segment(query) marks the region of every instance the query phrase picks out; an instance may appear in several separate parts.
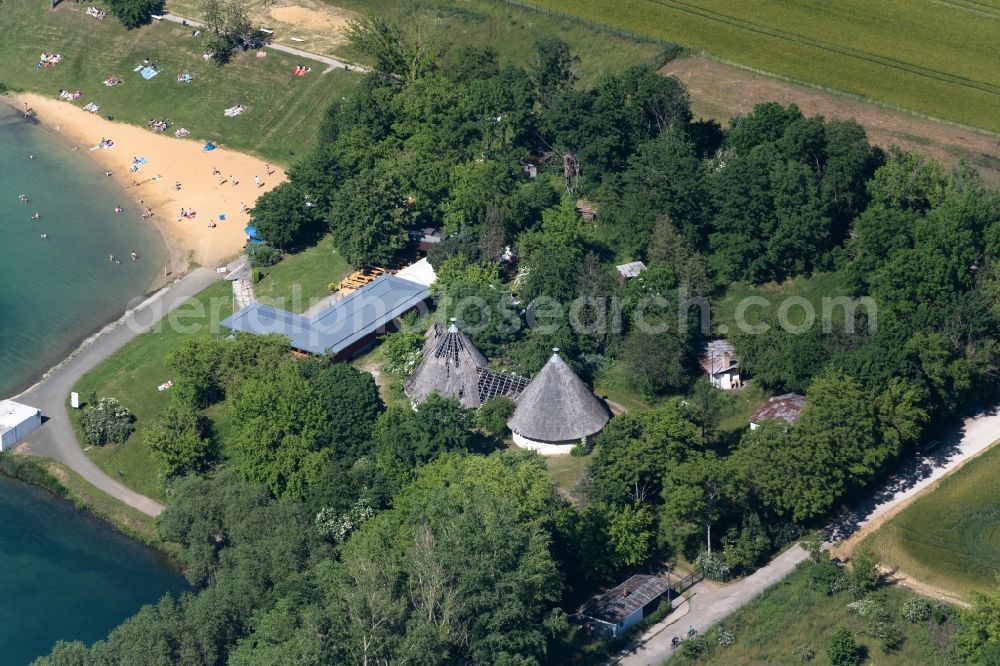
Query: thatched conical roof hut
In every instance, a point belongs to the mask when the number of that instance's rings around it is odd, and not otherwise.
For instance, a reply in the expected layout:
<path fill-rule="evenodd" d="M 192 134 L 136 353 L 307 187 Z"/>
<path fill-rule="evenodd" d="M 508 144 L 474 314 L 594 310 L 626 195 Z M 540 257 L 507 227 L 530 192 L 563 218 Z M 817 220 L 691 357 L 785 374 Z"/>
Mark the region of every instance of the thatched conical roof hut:
<path fill-rule="evenodd" d="M 472 408 L 480 406 L 479 381 L 479 369 L 486 366 L 487 361 L 465 334 L 459 331 L 453 321 L 446 329 L 438 324 L 434 324 L 429 331 L 423 349 L 423 361 L 405 382 L 404 391 L 414 404 L 420 404 L 435 390 L 444 397 L 453 397 L 459 400 L 463 407 Z"/>
<path fill-rule="evenodd" d="M 517 407 L 508 424 L 518 445 L 536 450 L 544 454 L 565 454 L 581 440 L 594 436 L 605 426 L 610 416 L 606 407 L 562 359 L 556 349 L 548 362 L 517 398 Z"/>

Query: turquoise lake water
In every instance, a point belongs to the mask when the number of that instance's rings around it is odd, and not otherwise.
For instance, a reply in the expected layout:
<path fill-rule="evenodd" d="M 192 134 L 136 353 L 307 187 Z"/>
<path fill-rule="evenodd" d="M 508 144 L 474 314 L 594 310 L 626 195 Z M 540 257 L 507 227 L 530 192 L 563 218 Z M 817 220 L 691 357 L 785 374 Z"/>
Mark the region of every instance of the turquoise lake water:
<path fill-rule="evenodd" d="M 156 229 L 141 221 L 139 205 L 105 175 L 98 165 L 58 135 L 27 123 L 21 115 L 0 105 L 0 399 L 28 386 L 88 336 L 119 315 L 149 288 L 162 266 L 166 251 Z M 0 477 L 0 666 L 25 664 L 48 651 L 57 639 L 94 642 L 145 604 L 157 601 L 165 592 L 186 589 L 185 581 L 157 553 L 120 534 L 101 521 L 42 490 Z M 117 202 L 126 210 L 119 216 L 113 211 Z M 121 264 L 109 262 L 109 253 L 119 257 Z M 134 249 L 141 257 L 134 263 L 129 256 Z M 27 205 L 18 200 L 21 193 L 29 197 Z"/>
<path fill-rule="evenodd" d="M 154 603 L 167 592 L 179 592 L 187 588 L 185 581 L 155 552 L 117 532 L 95 517 L 79 511 L 41 489 L 0 477 L 0 662 L 7 666 L 19 666 L 48 653 L 56 640 L 81 640 L 89 644 L 106 636 L 110 629 L 135 613 L 144 603 Z"/>
<path fill-rule="evenodd" d="M 63 359 L 79 342 L 125 311 L 132 300 L 146 292 L 162 269 L 166 251 L 158 232 L 141 218 L 139 203 L 103 173 L 100 167 L 86 155 L 86 147 L 76 151 L 61 135 L 28 124 L 20 114 L 0 105 L 0 399 L 29 386 L 45 371 Z M 117 202 L 125 209 L 119 216 L 113 211 Z M 132 249 L 141 256 L 137 262 L 130 261 Z M 30 198 L 27 204 L 19 202 L 20 193 Z M 110 253 L 121 261 L 119 265 L 109 261 Z M 38 211 L 40 220 L 30 219 Z"/>

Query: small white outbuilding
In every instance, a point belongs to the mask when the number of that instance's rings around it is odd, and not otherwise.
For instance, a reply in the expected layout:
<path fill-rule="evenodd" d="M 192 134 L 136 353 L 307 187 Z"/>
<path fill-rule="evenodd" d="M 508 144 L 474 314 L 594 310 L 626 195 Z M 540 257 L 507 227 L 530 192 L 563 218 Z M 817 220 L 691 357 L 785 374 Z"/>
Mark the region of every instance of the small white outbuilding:
<path fill-rule="evenodd" d="M 0 405 L 0 452 L 8 451 L 17 443 L 22 440 L 29 434 L 41 426 L 41 410 L 8 400 L 1 400 Z"/>

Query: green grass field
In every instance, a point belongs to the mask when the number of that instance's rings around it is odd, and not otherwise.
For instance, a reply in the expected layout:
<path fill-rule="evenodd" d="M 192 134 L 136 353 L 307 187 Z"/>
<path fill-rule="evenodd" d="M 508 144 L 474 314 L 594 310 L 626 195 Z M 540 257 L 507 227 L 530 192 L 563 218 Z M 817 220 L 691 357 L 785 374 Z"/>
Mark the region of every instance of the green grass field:
<path fill-rule="evenodd" d="M 169 391 L 159 392 L 156 387 L 172 377 L 164 362 L 165 356 L 189 335 L 228 335 L 228 330 L 219 328 L 218 323 L 232 312 L 232 295 L 230 282 L 221 282 L 208 287 L 170 316 L 182 326 L 162 325 L 159 329 L 139 336 L 81 379 L 74 389 L 83 397 L 93 392 L 99 397 L 115 397 L 128 407 L 136 417 L 136 431 L 125 444 L 91 448 L 87 453 L 103 470 L 138 492 L 163 501 L 165 497 L 162 482 L 144 438 L 145 429 L 167 404 L 171 398 Z M 299 291 L 305 304 L 310 299 L 326 295 L 328 282 L 338 280 L 350 270 L 333 251 L 331 241 L 327 237 L 315 247 L 296 255 L 288 255 L 278 264 L 265 270 L 267 275 L 263 284 L 275 284 L 275 293 L 282 297 Z M 231 425 L 228 407 L 216 404 L 204 412 L 213 424 L 216 439 L 223 443 Z M 80 412 L 70 411 L 80 438 L 78 423 Z"/>
<path fill-rule="evenodd" d="M 529 66 L 536 60 L 534 42 L 546 34 L 554 34 L 568 43 L 581 60 L 578 70 L 581 85 L 594 85 L 607 73 L 619 72 L 631 65 L 646 63 L 658 65 L 662 47 L 651 43 L 641 43 L 621 38 L 560 18 L 541 14 L 493 0 L 333 0 L 330 4 L 362 14 L 376 14 L 405 27 L 416 27 L 449 47 L 448 53 L 453 57 L 462 46 L 489 46 L 497 50 L 503 63 L 508 61 L 516 65 Z M 348 58 L 362 60 L 361 56 L 347 47 L 341 51 Z"/>
<path fill-rule="evenodd" d="M 246 0 L 252 20 L 275 29 L 273 40 L 314 52 L 337 56 L 351 62 L 370 64 L 364 56 L 350 48 L 341 28 L 331 30 L 330 25 L 343 25 L 347 17 L 377 14 L 408 29 L 418 29 L 424 37 L 430 36 L 454 55 L 461 47 L 489 45 L 497 50 L 503 60 L 526 66 L 533 61 L 535 40 L 547 33 L 560 35 L 581 57 L 580 74 L 583 84 L 595 84 L 605 73 L 619 71 L 632 64 L 644 62 L 654 63 L 663 49 L 651 43 L 638 43 L 586 27 L 573 21 L 545 15 L 491 0 L 295 0 L 294 4 L 287 0 Z M 330 24 L 302 22 L 294 26 L 274 20 L 291 4 L 303 14 L 316 19 L 325 15 Z M 199 18 L 198 0 L 167 0 L 167 8 L 176 15 Z M 302 41 L 290 41 L 292 35 Z"/>
<path fill-rule="evenodd" d="M 295 78 L 291 71 L 302 60 L 272 51 L 264 58 L 255 58 L 253 53 L 239 55 L 223 68 L 203 60 L 200 40 L 192 37 L 189 29 L 169 22 L 158 22 L 128 32 L 110 16 L 101 22 L 85 14 L 86 4 L 61 3 L 55 11 L 48 11 L 48 3 L 31 0 L 4 0 L 0 14 L 0 80 L 9 87 L 55 97 L 60 89 L 83 91 L 78 107 L 92 101 L 101 106 L 101 114 L 142 127 L 152 117 L 171 120 L 176 128 L 185 127 L 192 131 L 191 140 L 210 140 L 230 148 L 257 154 L 276 163 L 287 164 L 316 145 L 318 121 L 328 106 L 351 90 L 359 80 L 357 76 L 339 70 L 323 75 L 316 69 L 307 77 Z M 147 58 L 160 64 L 161 73 L 147 82 L 132 70 Z M 34 69 L 42 50 L 62 54 L 63 62 L 45 69 Z M 246 113 L 231 119 L 222 111 L 239 102 L 247 107 Z M 110 88 L 102 85 L 108 74 L 120 77 L 124 83 Z M 185 69 L 195 77 L 191 83 L 177 83 L 176 76 Z"/>
<path fill-rule="evenodd" d="M 752 285 L 740 282 L 732 283 L 722 298 L 711 299 L 712 321 L 714 326 L 730 335 L 740 330 L 737 320 L 737 310 L 741 302 L 749 298 L 762 298 L 770 302 L 768 306 L 748 302 L 743 311 L 743 323 L 751 326 L 760 322 L 763 315 L 766 311 L 776 312 L 784 299 L 795 297 L 804 299 L 809 302 L 816 314 L 818 320 L 823 311 L 823 299 L 846 296 L 850 294 L 844 283 L 844 275 L 831 271 L 830 273 L 818 273 L 808 277 L 797 277 L 780 284 L 772 283 L 761 285 Z M 804 307 L 795 306 L 788 309 L 788 322 L 793 325 L 801 324 L 805 316 Z M 833 310 L 833 315 L 842 316 L 844 310 L 838 307 Z M 859 312 L 865 312 L 864 308 L 859 308 Z"/>
<path fill-rule="evenodd" d="M 328 287 L 331 283 L 337 283 L 352 272 L 352 268 L 343 256 L 335 249 L 332 236 L 326 236 L 315 246 L 297 255 L 293 255 L 274 267 L 260 269 L 265 276 L 255 286 L 258 298 L 261 302 L 299 313 L 303 312 L 313 305 L 315 299 L 320 299 L 330 294 Z"/>
<path fill-rule="evenodd" d="M 942 480 L 937 488 L 917 499 L 862 542 L 860 548 L 870 547 L 880 555 L 883 565 L 898 568 L 908 576 L 959 596 L 967 596 L 970 591 L 992 592 L 996 586 L 996 577 L 1000 572 L 1000 488 L 995 481 L 1000 466 L 1000 447 L 995 446 Z"/>
<path fill-rule="evenodd" d="M 1000 114 L 995 113 L 1000 97 L 1000 49 L 996 48 L 1000 19 L 1000 3 L 996 0 L 887 0 L 875 3 L 864 0 L 763 0 L 740 3 L 717 0 L 531 0 L 537 5 L 672 42 L 736 63 L 821 86 L 844 91 L 929 115 L 1000 132 Z"/>
<path fill-rule="evenodd" d="M 951 651 L 950 638 L 956 629 L 954 619 L 948 619 L 939 625 L 934 619 L 914 625 L 901 616 L 901 605 L 913 594 L 903 588 L 887 587 L 875 593 L 874 597 L 881 600 L 895 623 L 904 632 L 905 640 L 898 651 L 886 655 L 878 641 L 867 634 L 865 621 L 845 608 L 853 600 L 845 591 L 829 595 L 825 591 L 811 586 L 808 571 L 811 563 L 805 563 L 781 582 L 723 621 L 722 625 L 734 634 L 736 643 L 726 648 L 718 644 L 718 625 L 705 635 L 710 649 L 696 662 L 679 655 L 670 661 L 670 665 L 706 664 L 724 666 L 752 664 L 796 664 L 807 663 L 794 653 L 801 646 L 809 646 L 817 656 L 808 663 L 827 664 L 827 646 L 830 636 L 840 628 L 848 628 L 868 653 L 864 664 L 942 666 L 958 663 Z M 672 631 L 681 635 L 687 623 L 682 617 Z"/>
<path fill-rule="evenodd" d="M 171 398 L 169 391 L 159 392 L 156 387 L 171 378 L 164 364 L 164 357 L 188 335 L 170 326 L 164 326 L 159 330 L 152 331 L 138 337 L 83 377 L 74 388 L 82 397 L 94 392 L 99 397 L 113 397 L 119 399 L 136 416 L 136 431 L 125 444 L 90 448 L 87 455 L 106 472 L 134 490 L 161 501 L 165 499 L 163 486 L 154 461 L 144 439 L 145 430 L 155 417 L 168 403 Z M 218 304 L 218 316 L 224 317 L 231 313 L 231 287 L 229 282 L 220 282 L 203 291 L 179 309 L 194 312 L 193 300 L 202 303 L 203 316 L 185 316 L 181 321 L 186 325 L 209 323 L 210 302 Z M 74 424 L 78 423 L 79 412 L 71 409 Z M 193 335 L 211 335 L 207 330 Z"/>

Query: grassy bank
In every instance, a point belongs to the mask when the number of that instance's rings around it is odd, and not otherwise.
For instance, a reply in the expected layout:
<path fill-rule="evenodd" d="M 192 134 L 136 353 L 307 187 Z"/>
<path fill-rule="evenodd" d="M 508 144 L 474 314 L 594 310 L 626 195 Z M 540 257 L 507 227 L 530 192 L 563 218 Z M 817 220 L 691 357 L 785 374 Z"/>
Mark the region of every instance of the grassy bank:
<path fill-rule="evenodd" d="M 128 506 L 86 482 L 75 472 L 53 460 L 18 454 L 0 453 L 0 474 L 44 489 L 59 497 L 70 501 L 76 508 L 87 511 L 104 520 L 129 537 L 142 542 L 170 556 L 177 555 L 176 546 L 162 541 L 157 532 L 154 518 Z"/>
<path fill-rule="evenodd" d="M 1000 51 L 994 47 L 1000 8 L 996 3 L 928 2 L 844 0 L 830 5 L 807 1 L 767 0 L 751 3 L 734 3 L 723 0 L 701 0 L 697 3 L 679 0 L 534 0 L 534 4 L 683 45 L 733 62 L 832 89 L 841 90 L 933 116 L 1000 132 L 1000 116 L 994 111 L 1000 98 Z"/>
<path fill-rule="evenodd" d="M 0 474 L 33 485 L 41 487 L 59 497 L 67 497 L 68 489 L 62 484 L 58 478 L 51 473 L 42 459 L 10 453 L 0 453 Z"/>
<path fill-rule="evenodd" d="M 307 77 L 294 77 L 291 72 L 301 59 L 271 51 L 262 59 L 249 52 L 236 56 L 230 64 L 220 67 L 203 59 L 200 38 L 192 38 L 190 28 L 162 21 L 129 32 L 110 16 L 101 22 L 85 14 L 86 4 L 62 3 L 52 12 L 48 4 L 25 0 L 4 0 L 0 16 L 0 81 L 13 88 L 55 97 L 60 89 L 81 90 L 83 95 L 76 105 L 94 102 L 101 106 L 101 115 L 144 127 L 150 118 L 167 119 L 192 131 L 192 140 L 208 140 L 284 164 L 313 148 L 317 139 L 317 124 L 326 108 L 356 86 L 359 77 L 338 70 L 322 76 L 316 67 Z M 148 81 L 132 70 L 146 58 L 158 62 L 162 73 Z M 43 69 L 34 68 L 42 51 L 62 54 L 63 62 Z M 235 104 L 244 104 L 248 111 L 237 117 L 227 118 L 222 111 Z M 124 83 L 111 88 L 102 85 L 108 75 L 118 76 Z M 177 75 L 186 69 L 195 77 L 191 83 L 177 83 Z"/>
<path fill-rule="evenodd" d="M 54 461 L 46 460 L 44 463 L 49 473 L 59 481 L 66 490 L 66 498 L 73 502 L 77 508 L 86 510 L 108 522 L 126 535 L 171 556 L 176 556 L 178 551 L 177 545 L 161 541 L 155 525 L 155 519 L 125 504 L 88 483 L 74 471 Z"/>
<path fill-rule="evenodd" d="M 170 391 L 160 391 L 156 388 L 172 377 L 164 359 L 183 339 L 193 335 L 202 336 L 228 335 L 229 331 L 218 324 L 234 310 L 230 282 L 219 282 L 207 288 L 180 307 L 154 330 L 136 338 L 83 377 L 74 388 L 81 396 L 113 397 L 119 399 L 136 416 L 136 430 L 125 444 L 88 448 L 87 455 L 103 470 L 132 489 L 162 502 L 166 500 L 162 481 L 145 439 L 146 430 L 171 399 Z M 295 255 L 288 255 L 276 265 L 263 270 L 266 277 L 258 286 L 263 297 L 270 292 L 287 305 L 292 294 L 301 293 L 301 303 L 327 295 L 327 283 L 340 280 L 349 269 L 328 238 L 315 247 Z M 215 436 L 220 443 L 225 441 L 230 425 L 229 410 L 223 405 L 215 405 L 204 412 L 212 422 Z M 80 411 L 69 410 L 79 441 L 84 442 L 79 426 Z"/>
<path fill-rule="evenodd" d="M 908 576 L 960 596 L 967 596 L 972 589 L 989 593 L 995 588 L 997 575 L 1000 571 L 1000 532 L 995 528 L 1000 522 L 1000 490 L 995 481 L 1000 466 L 1000 447 L 995 446 L 943 479 L 935 489 L 917 499 L 863 541 L 860 547 L 876 550 L 885 566 L 898 568 Z"/>
<path fill-rule="evenodd" d="M 751 603 L 736 612 L 706 634 L 707 651 L 697 660 L 678 655 L 669 664 L 713 664 L 728 666 L 744 664 L 793 664 L 807 662 L 798 655 L 802 646 L 811 649 L 815 655 L 811 663 L 825 664 L 828 640 L 839 629 L 848 629 L 870 657 L 863 663 L 908 665 L 916 664 L 945 666 L 956 662 L 951 650 L 950 637 L 955 632 L 954 620 L 941 616 L 913 624 L 902 616 L 901 607 L 913 594 L 902 588 L 888 587 L 870 595 L 885 607 L 893 623 L 903 631 L 904 639 L 898 650 L 886 653 L 877 639 L 870 636 L 864 619 L 846 609 L 853 599 L 847 592 L 827 593 L 824 586 L 811 584 L 809 568 L 815 565 L 807 562 Z M 720 626 L 731 632 L 736 641 L 724 648 L 719 642 Z M 681 634 L 685 623 L 682 618 L 673 633 Z"/>

